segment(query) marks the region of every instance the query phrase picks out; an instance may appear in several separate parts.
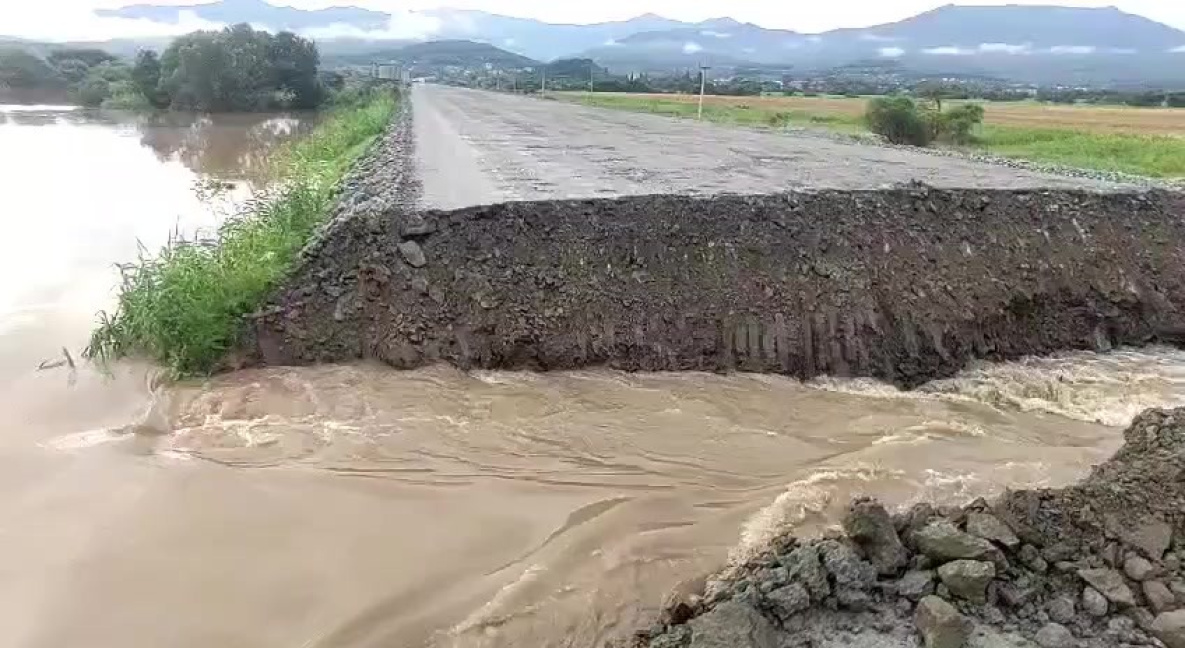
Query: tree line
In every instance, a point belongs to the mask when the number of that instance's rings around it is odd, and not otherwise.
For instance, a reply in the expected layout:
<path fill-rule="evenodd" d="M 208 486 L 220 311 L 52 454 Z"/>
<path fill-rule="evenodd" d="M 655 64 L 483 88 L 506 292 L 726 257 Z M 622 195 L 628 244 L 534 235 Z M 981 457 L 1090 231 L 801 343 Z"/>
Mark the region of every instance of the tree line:
<path fill-rule="evenodd" d="M 117 108 L 150 108 L 212 112 L 236 112 L 284 109 L 313 109 L 325 102 L 340 83 L 340 78 L 319 74 L 320 55 L 314 42 L 286 31 L 273 34 L 242 24 L 215 31 L 202 31 L 179 37 L 161 54 L 148 50 L 142 51 L 130 62 L 96 49 L 61 49 L 42 59 L 16 47 L 0 50 L 0 89 L 13 96 L 21 91 L 60 92 L 81 105 Z"/>

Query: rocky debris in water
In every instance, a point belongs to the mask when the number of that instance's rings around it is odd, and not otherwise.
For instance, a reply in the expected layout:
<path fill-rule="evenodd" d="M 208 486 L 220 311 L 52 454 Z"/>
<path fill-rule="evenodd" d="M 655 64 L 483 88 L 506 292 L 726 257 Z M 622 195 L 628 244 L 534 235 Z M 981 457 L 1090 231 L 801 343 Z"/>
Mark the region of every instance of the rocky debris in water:
<path fill-rule="evenodd" d="M 763 554 L 716 576 L 701 595 L 685 596 L 670 604 L 659 628 L 639 635 L 641 644 L 660 648 L 717 647 L 839 648 L 843 647 L 914 648 L 921 643 L 930 648 L 1105 648 L 1145 646 L 1185 647 L 1185 538 L 1173 538 L 1185 519 L 1185 410 L 1152 410 L 1140 416 L 1125 434 L 1125 447 L 1079 484 L 1063 490 L 1011 491 L 992 504 L 977 502 L 959 511 L 920 505 L 892 516 L 870 499 L 854 501 L 843 524 L 847 535 L 811 540 L 780 537 Z M 1159 523 L 1167 519 L 1171 527 L 1167 546 Z M 1116 519 L 1130 530 L 1121 534 Z"/>
<path fill-rule="evenodd" d="M 891 575 L 900 571 L 908 563 L 908 552 L 900 540 L 895 527 L 887 511 L 880 503 L 867 499 L 859 499 L 852 503 L 844 520 L 844 529 L 848 535 L 862 550 L 881 575 Z"/>
<path fill-rule="evenodd" d="M 923 639 L 926 648 L 963 648 L 971 634 L 972 622 L 963 615 L 950 603 L 936 596 L 927 596 L 920 601 L 916 610 L 915 623 Z"/>
<path fill-rule="evenodd" d="M 799 548 L 793 551 L 786 557 L 780 559 L 781 563 L 787 570 L 787 575 L 790 580 L 802 583 L 810 594 L 814 603 L 819 604 L 832 594 L 826 573 L 823 568 L 817 547 L 808 546 Z"/>
<path fill-rule="evenodd" d="M 730 601 L 720 605 L 711 611 L 691 621 L 690 648 L 778 648 L 779 638 L 776 628 L 755 609 L 743 603 Z"/>
<path fill-rule="evenodd" d="M 994 565 L 988 562 L 965 560 L 958 560 L 942 565 L 938 570 L 939 577 L 952 594 L 975 603 L 986 603 L 986 593 L 987 587 L 996 574 Z"/>

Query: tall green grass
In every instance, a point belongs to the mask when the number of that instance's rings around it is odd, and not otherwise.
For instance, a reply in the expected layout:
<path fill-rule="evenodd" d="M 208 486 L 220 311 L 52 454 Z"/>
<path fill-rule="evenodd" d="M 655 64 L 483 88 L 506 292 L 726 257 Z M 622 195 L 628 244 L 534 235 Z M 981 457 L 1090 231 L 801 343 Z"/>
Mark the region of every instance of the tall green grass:
<path fill-rule="evenodd" d="M 356 106 L 338 108 L 327 116 L 309 135 L 289 145 L 274 161 L 275 188 L 254 200 L 219 227 L 213 238 L 194 240 L 175 238 L 157 253 L 142 249 L 139 260 L 121 267 L 123 277 L 114 313 L 102 313 L 85 355 L 104 361 L 128 356 L 145 357 L 167 368 L 176 376 L 204 375 L 214 370 L 232 349 L 241 330 L 243 316 L 257 309 L 328 214 L 336 197 L 338 181 L 388 124 L 396 110 L 397 98 L 391 92 L 380 92 Z"/>
<path fill-rule="evenodd" d="M 1185 137 L 1178 136 L 1098 133 L 1068 128 L 1038 129 L 990 125 L 982 127 L 966 148 L 983 151 L 995 155 L 1076 168 L 1123 173 L 1154 178 L 1177 179 L 1185 178 Z M 782 110 L 769 104 L 752 106 L 744 105 L 744 97 L 731 105 L 705 104 L 704 120 L 735 125 L 785 127 L 791 125 L 810 125 L 849 134 L 868 132 L 865 119 L 848 115 L 818 113 L 800 109 Z M 698 108 L 695 102 L 642 96 L 577 93 L 558 93 L 559 99 L 587 105 L 680 117 L 696 118 Z"/>
<path fill-rule="evenodd" d="M 1072 167 L 1111 171 L 1158 178 L 1185 178 L 1185 137 L 1125 134 L 1108 134 L 1059 129 L 1035 129 L 1011 127 L 985 126 L 976 146 L 997 155 L 1026 159 Z"/>

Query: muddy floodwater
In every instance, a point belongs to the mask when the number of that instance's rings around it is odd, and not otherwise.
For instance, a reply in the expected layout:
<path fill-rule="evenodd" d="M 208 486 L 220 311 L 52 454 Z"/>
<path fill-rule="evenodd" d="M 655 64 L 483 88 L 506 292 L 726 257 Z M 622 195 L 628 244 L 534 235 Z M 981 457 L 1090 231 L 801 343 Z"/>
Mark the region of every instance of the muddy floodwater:
<path fill-rule="evenodd" d="M 1120 428 L 1144 407 L 1185 404 L 1185 353 L 1161 348 L 1072 355 L 976 368 L 909 394 L 871 381 L 833 379 L 806 384 L 771 376 L 684 374 L 630 375 L 602 370 L 551 374 L 465 373 L 442 367 L 403 374 L 371 365 L 245 371 L 200 383 L 159 387 L 153 367 L 120 364 L 109 375 L 85 366 L 37 369 L 69 349 L 76 360 L 98 311 L 111 305 L 118 263 L 166 241 L 172 232 L 206 232 L 262 182 L 261 163 L 277 143 L 308 125 L 299 116 L 142 118 L 41 107 L 0 109 L 0 274 L 0 521 L 0 645 L 24 648 L 236 648 L 594 646 L 633 627 L 678 583 L 743 557 L 780 529 L 817 531 L 834 523 L 850 495 L 870 492 L 895 505 L 922 498 L 954 503 L 1014 485 L 1059 485 L 1074 480 L 1120 445 Z"/>

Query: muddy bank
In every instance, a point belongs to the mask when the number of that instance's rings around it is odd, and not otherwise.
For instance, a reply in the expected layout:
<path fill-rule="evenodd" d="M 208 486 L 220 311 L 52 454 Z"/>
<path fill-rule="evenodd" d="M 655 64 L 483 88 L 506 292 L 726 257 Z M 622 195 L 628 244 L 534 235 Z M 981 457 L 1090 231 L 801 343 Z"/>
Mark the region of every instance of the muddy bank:
<path fill-rule="evenodd" d="M 553 369 L 601 365 L 627 370 L 685 370 L 775 372 L 807 379 L 816 375 L 871 376 L 907 386 L 951 374 L 975 358 L 1002 360 L 1066 349 L 1105 349 L 1118 344 L 1143 344 L 1185 323 L 1185 195 L 1170 192 L 1110 193 L 1026 190 L 949 190 L 907 186 L 889 190 L 804 192 L 762 196 L 695 197 L 660 195 L 598 200 L 519 202 L 447 211 L 384 210 L 381 217 L 341 218 L 309 252 L 303 266 L 253 324 L 256 359 L 273 365 L 374 358 L 403 369 L 444 361 L 463 367 Z"/>
<path fill-rule="evenodd" d="M 980 500 L 960 509 L 936 509 L 925 503 L 893 516 L 873 500 L 856 500 L 848 510 L 843 531 L 815 541 L 782 536 L 763 554 L 700 587 L 672 595 L 658 624 L 637 634 L 637 644 L 655 647 L 827 647 L 852 646 L 954 648 L 1154 646 L 1185 647 L 1185 536 L 1185 409 L 1147 411 L 1126 430 L 1124 447 L 1081 482 L 1066 489 L 1013 491 L 991 504 Z"/>

